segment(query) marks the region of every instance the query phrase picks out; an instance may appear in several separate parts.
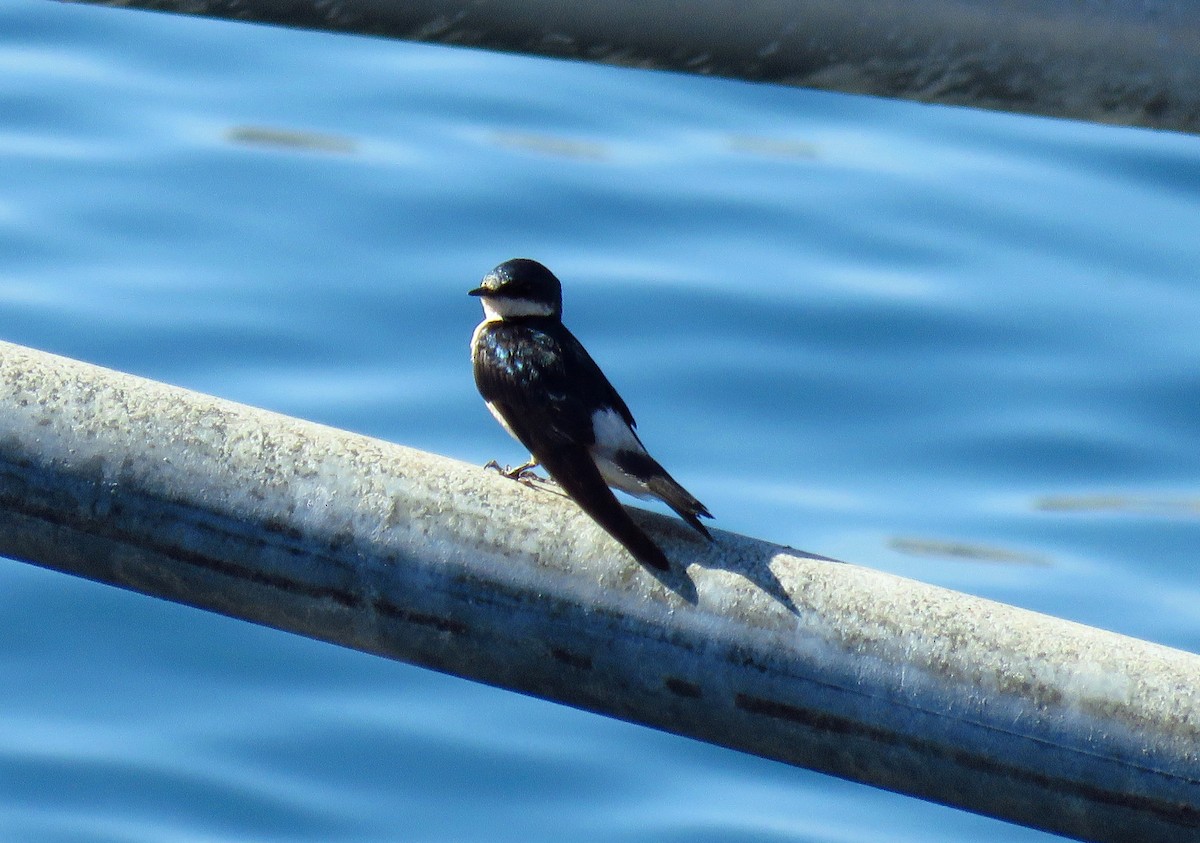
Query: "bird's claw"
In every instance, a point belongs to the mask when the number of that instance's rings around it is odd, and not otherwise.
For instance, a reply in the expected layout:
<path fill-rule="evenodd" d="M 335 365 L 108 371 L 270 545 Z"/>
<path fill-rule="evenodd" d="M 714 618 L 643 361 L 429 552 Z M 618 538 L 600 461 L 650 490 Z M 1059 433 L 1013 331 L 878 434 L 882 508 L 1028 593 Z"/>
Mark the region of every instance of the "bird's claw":
<path fill-rule="evenodd" d="M 502 466 L 494 459 L 484 465 L 485 469 L 495 470 L 504 477 L 526 483 L 534 482 L 549 483 L 549 478 L 544 478 L 535 473 L 536 463 L 528 463 L 515 467 L 508 465 Z"/>

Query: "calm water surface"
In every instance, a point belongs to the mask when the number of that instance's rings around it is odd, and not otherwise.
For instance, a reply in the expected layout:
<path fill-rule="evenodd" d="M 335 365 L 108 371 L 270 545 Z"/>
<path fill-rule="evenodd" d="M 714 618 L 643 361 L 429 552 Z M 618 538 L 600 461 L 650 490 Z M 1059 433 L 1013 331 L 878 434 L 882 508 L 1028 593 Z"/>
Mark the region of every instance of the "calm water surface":
<path fill-rule="evenodd" d="M 479 305 L 464 294 L 496 262 L 519 255 L 541 258 L 566 281 L 567 318 L 635 409 L 648 446 L 716 515 L 719 526 L 1194 651 L 1200 650 L 1200 360 L 1200 139 L 373 40 L 21 0 L 0 7 L 0 338 L 472 461 L 523 457 L 481 407 L 465 353 Z M 1038 841 L 1048 836 L 0 559 L 0 839 L 15 841 L 672 841 Z"/>

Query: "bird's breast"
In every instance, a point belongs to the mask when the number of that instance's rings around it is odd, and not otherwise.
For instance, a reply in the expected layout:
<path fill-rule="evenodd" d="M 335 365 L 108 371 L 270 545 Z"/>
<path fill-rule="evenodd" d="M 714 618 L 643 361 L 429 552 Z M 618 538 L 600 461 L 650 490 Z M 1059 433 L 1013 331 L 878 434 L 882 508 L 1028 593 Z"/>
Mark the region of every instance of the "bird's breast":
<path fill-rule="evenodd" d="M 496 420 L 510 436 L 520 442 L 520 440 L 507 421 L 504 416 L 491 401 L 486 401 L 486 407 Z"/>
<path fill-rule="evenodd" d="M 489 320 L 486 319 L 477 325 L 472 335 L 470 343 L 471 355 L 472 361 L 476 360 L 482 337 L 484 332 L 489 326 Z"/>

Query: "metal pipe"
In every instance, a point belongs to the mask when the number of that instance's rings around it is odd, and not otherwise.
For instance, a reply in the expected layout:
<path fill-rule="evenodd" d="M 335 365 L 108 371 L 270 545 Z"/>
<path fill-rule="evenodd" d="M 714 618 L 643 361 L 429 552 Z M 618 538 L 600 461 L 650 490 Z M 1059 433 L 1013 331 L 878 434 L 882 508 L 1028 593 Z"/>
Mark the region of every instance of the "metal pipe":
<path fill-rule="evenodd" d="M 640 566 L 568 500 L 470 465 L 0 342 L 0 553 L 29 562 L 810 768 L 1087 840 L 1185 841 L 1200 835 L 1200 657 L 719 530 L 710 546 L 676 520 L 632 510 L 674 561 L 674 572 L 660 576 Z"/>
<path fill-rule="evenodd" d="M 1200 4 L 1187 0 L 1096 0 L 738 0 L 614 0 L 590 3 L 565 0 L 405 0 L 73 0 L 415 40 L 712 75 L 846 92 L 1200 133 Z"/>

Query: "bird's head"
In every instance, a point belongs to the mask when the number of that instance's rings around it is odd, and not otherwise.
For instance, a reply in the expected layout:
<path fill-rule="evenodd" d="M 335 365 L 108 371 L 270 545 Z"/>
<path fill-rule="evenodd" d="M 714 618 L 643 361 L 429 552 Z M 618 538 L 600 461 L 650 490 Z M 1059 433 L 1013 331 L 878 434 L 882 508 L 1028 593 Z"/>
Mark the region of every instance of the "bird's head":
<path fill-rule="evenodd" d="M 518 258 L 500 264 L 484 276 L 479 287 L 469 291 L 469 295 L 480 297 L 486 318 L 492 320 L 530 316 L 560 317 L 562 310 L 561 283 L 545 266 L 534 260 Z"/>

